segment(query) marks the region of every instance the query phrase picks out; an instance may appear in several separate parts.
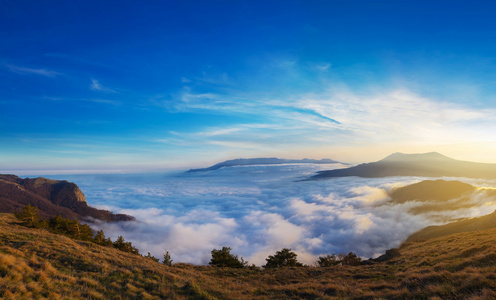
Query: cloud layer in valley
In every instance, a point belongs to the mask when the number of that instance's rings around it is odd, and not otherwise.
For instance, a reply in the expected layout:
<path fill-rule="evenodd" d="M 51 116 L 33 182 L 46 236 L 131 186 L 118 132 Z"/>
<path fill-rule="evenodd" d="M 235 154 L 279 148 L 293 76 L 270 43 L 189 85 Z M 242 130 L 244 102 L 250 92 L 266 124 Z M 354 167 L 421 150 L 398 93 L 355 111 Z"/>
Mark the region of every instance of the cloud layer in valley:
<path fill-rule="evenodd" d="M 370 179 L 352 177 L 318 181 L 297 181 L 322 168 L 328 168 L 333 166 L 301 165 L 271 165 L 234 167 L 201 173 L 190 173 L 131 175 L 99 175 L 69 176 L 69 180 L 74 180 L 84 191 L 90 205 L 132 215 L 137 218 L 138 222 L 97 224 L 95 228 L 103 229 L 113 240 L 119 235 L 130 241 L 144 253 L 149 252 L 160 258 L 165 250 L 170 252 L 175 261 L 202 264 L 208 263 L 211 250 L 227 246 L 232 248 L 233 252 L 258 265 L 264 264 L 266 257 L 283 248 L 291 248 L 297 252 L 301 261 L 308 264 L 313 263 L 319 255 L 344 253 L 352 251 L 365 258 L 377 256 L 389 248 L 396 247 L 410 234 L 428 225 L 439 224 L 455 218 L 488 214 L 496 209 L 496 204 L 481 196 L 485 190 L 477 191 L 473 198 L 475 208 L 430 214 L 413 215 L 409 210 L 419 204 L 414 202 L 393 205 L 388 202 L 387 191 L 395 187 L 417 182 L 424 178 L 403 177 Z M 495 186 L 492 182 L 471 182 L 480 186 Z"/>

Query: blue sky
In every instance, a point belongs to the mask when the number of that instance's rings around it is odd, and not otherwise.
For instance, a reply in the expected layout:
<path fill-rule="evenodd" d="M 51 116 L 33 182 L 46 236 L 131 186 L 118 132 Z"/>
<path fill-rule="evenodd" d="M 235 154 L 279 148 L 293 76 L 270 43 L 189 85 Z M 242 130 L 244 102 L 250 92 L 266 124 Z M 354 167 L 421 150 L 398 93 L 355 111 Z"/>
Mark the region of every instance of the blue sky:
<path fill-rule="evenodd" d="M 496 30 L 496 4 L 490 1 L 102 1 L 0 1 L 0 170 L 132 170 L 200 167 L 227 159 L 242 157 L 328 158 L 352 162 L 379 160 L 392 152 L 419 152 L 438 151 L 458 159 L 496 162 L 492 155 L 496 150 Z"/>

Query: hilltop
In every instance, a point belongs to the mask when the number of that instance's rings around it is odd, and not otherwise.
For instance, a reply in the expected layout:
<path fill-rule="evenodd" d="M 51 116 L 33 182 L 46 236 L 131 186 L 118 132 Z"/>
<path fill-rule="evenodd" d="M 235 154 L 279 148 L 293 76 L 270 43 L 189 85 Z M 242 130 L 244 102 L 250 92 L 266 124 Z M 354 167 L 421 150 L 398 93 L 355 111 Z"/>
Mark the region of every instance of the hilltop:
<path fill-rule="evenodd" d="M 313 164 L 324 164 L 343 163 L 329 159 L 313 160 L 315 159 L 299 159 L 301 160 L 292 159 L 266 158 L 250 158 L 246 159 L 238 159 L 228 160 L 214 165 L 207 168 L 191 169 L 187 172 L 199 172 L 216 170 L 221 168 L 228 167 L 238 166 L 257 165 L 282 164 L 300 164 L 304 163 Z"/>
<path fill-rule="evenodd" d="M 38 207 L 40 210 L 39 214 L 42 219 L 46 219 L 60 215 L 65 218 L 72 219 L 88 219 L 88 217 L 108 221 L 125 221 L 136 220 L 132 216 L 121 214 L 115 214 L 105 210 L 101 210 L 88 206 L 84 195 L 77 185 L 74 183 L 62 180 L 53 180 L 41 177 L 35 178 L 23 178 L 13 175 L 0 175 L 0 212 L 8 213 L 15 212 L 20 212 L 25 205 L 29 204 Z"/>
<path fill-rule="evenodd" d="M 409 212 L 415 214 L 428 213 L 432 213 L 444 211 L 452 211 L 484 205 L 481 202 L 489 203 L 496 200 L 496 190 L 491 188 L 478 188 L 466 183 L 458 181 L 432 180 L 425 180 L 417 183 L 396 188 L 389 191 L 390 203 L 395 204 L 410 203 L 410 207 Z"/>
<path fill-rule="evenodd" d="M 438 297 L 443 298 L 466 299 L 471 297 L 496 298 L 496 229 L 458 234 L 416 243 L 405 243 L 399 250 L 400 255 L 381 262 L 373 262 L 369 265 L 353 266 L 276 268 L 272 269 L 247 268 L 235 269 L 177 263 L 169 267 L 144 257 L 82 241 L 75 241 L 61 235 L 53 234 L 41 229 L 32 229 L 20 226 L 12 214 L 0 214 L 0 297 L 4 299 L 34 298 L 107 299 L 162 299 L 166 298 L 183 299 L 273 299 L 302 298 L 306 299 L 377 298 L 397 299 Z"/>
<path fill-rule="evenodd" d="M 379 161 L 370 163 L 361 164 L 350 168 L 321 171 L 310 179 L 322 179 L 336 177 L 355 176 L 368 178 L 372 178 L 392 176 L 412 176 L 435 177 L 441 177 L 445 176 L 450 177 L 490 178 L 496 178 L 496 164 L 480 163 L 456 160 L 445 156 L 437 152 L 414 154 L 394 153 Z"/>
<path fill-rule="evenodd" d="M 469 218 L 442 225 L 433 226 L 429 226 L 413 234 L 408 237 L 407 241 L 421 241 L 439 237 L 445 236 L 456 233 L 467 232 L 471 232 L 496 228 L 496 211 L 492 213 L 481 217 Z"/>

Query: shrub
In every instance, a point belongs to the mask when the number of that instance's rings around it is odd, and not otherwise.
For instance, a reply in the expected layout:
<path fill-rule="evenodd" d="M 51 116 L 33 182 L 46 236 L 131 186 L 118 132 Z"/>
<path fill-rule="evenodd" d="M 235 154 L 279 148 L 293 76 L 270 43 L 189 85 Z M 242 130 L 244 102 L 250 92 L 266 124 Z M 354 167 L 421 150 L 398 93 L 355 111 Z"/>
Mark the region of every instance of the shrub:
<path fill-rule="evenodd" d="M 21 213 L 16 213 L 15 215 L 18 219 L 22 221 L 24 226 L 31 227 L 37 227 L 38 223 L 39 216 L 38 215 L 39 209 L 36 207 L 29 204 L 23 208 L 23 209 Z"/>
<path fill-rule="evenodd" d="M 341 263 L 341 261 L 335 256 L 337 255 L 327 255 L 323 257 L 319 257 L 317 263 L 320 267 L 328 267 L 335 266 Z"/>
<path fill-rule="evenodd" d="M 154 257 L 154 256 L 149 253 L 151 252 L 148 252 L 146 256 L 142 256 L 145 258 L 147 258 L 151 259 L 156 262 L 159 262 L 159 259 Z"/>
<path fill-rule="evenodd" d="M 215 249 L 211 251 L 212 257 L 209 263 L 209 265 L 220 267 L 238 268 L 242 268 L 246 266 L 247 262 L 242 259 L 244 258 L 238 259 L 237 255 L 230 254 L 231 248 L 227 247 L 223 247 L 220 251 Z"/>
<path fill-rule="evenodd" d="M 295 253 L 290 249 L 284 248 L 283 250 L 277 251 L 275 255 L 271 256 L 270 256 L 266 259 L 267 263 L 262 267 L 266 268 L 289 267 L 301 267 L 304 265 L 299 262 L 296 260 L 297 254 Z"/>
<path fill-rule="evenodd" d="M 346 255 L 342 256 L 341 263 L 343 265 L 356 266 L 360 265 L 362 259 L 355 254 L 356 253 L 350 252 Z"/>
<path fill-rule="evenodd" d="M 139 250 L 135 247 L 133 246 L 131 242 L 126 242 L 122 236 L 119 236 L 115 242 L 113 244 L 114 247 L 124 252 L 126 252 L 134 254 L 139 254 Z"/>

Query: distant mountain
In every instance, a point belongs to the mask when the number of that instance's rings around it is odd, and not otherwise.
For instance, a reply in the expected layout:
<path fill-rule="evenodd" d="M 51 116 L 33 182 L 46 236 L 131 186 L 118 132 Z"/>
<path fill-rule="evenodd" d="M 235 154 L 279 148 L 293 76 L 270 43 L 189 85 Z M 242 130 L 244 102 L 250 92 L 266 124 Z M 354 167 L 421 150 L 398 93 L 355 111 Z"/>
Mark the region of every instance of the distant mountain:
<path fill-rule="evenodd" d="M 121 214 L 114 214 L 111 212 L 94 208 L 87 205 L 84 195 L 76 184 L 71 182 L 66 181 L 52 180 L 41 177 L 32 179 L 28 178 L 23 179 L 13 175 L 0 175 L 0 212 L 10 213 L 13 212 L 20 212 L 25 205 L 30 204 L 39 208 L 40 210 L 39 214 L 41 218 L 45 219 L 59 215 L 69 219 L 84 219 L 90 217 L 97 219 L 108 221 L 123 221 L 136 220 L 132 216 Z"/>
<path fill-rule="evenodd" d="M 368 178 L 372 178 L 392 176 L 412 176 L 435 177 L 441 177 L 445 176 L 454 177 L 487 178 L 496 178 L 496 164 L 480 163 L 456 160 L 435 152 L 420 154 L 411 154 L 395 153 L 377 162 L 361 164 L 350 168 L 321 171 L 310 179 L 322 179 L 336 177 L 355 176 Z"/>
<path fill-rule="evenodd" d="M 281 164 L 290 164 L 304 163 L 321 164 L 325 164 L 340 163 L 340 162 L 329 159 L 313 160 L 315 159 L 303 159 L 299 160 L 291 159 L 267 158 L 251 158 L 247 159 L 239 159 L 229 160 L 219 163 L 207 168 L 195 169 L 191 169 L 187 172 L 195 172 L 210 171 L 219 169 L 225 167 L 239 166 L 254 165 Z"/>

